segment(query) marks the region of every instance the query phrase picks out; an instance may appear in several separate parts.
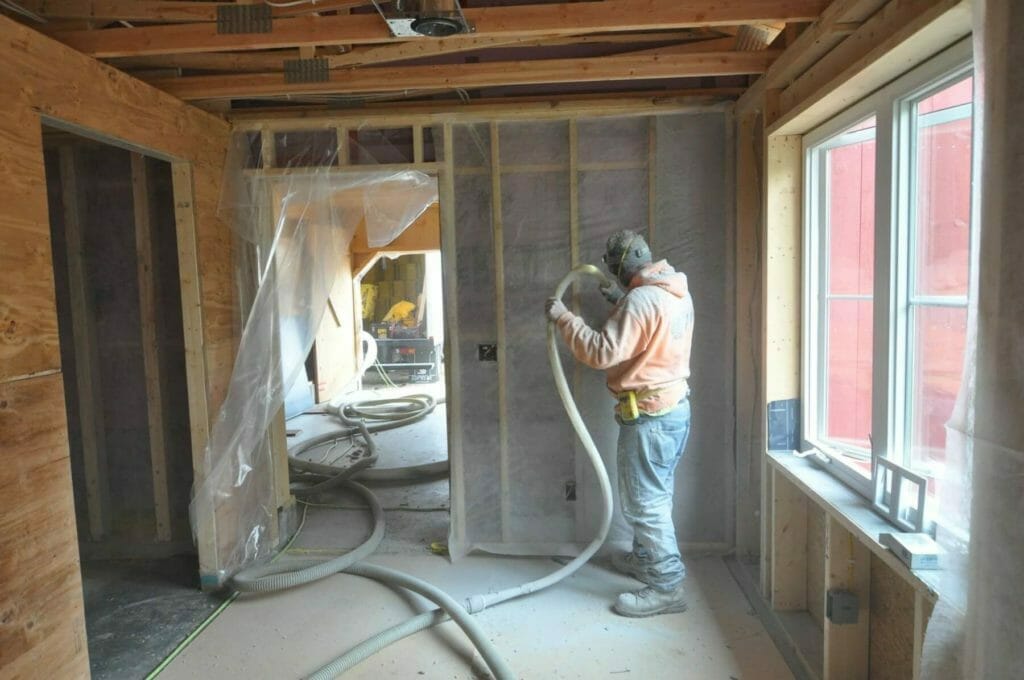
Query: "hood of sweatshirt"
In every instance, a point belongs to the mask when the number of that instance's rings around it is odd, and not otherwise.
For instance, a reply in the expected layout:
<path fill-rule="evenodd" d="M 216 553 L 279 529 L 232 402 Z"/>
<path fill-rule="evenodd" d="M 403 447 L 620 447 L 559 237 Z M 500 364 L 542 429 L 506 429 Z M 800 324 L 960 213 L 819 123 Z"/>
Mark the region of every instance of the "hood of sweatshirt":
<path fill-rule="evenodd" d="M 631 281 L 629 286 L 631 290 L 643 286 L 657 286 L 679 298 L 684 298 L 688 293 L 687 277 L 684 273 L 676 271 L 665 259 L 646 266 L 637 273 Z"/>

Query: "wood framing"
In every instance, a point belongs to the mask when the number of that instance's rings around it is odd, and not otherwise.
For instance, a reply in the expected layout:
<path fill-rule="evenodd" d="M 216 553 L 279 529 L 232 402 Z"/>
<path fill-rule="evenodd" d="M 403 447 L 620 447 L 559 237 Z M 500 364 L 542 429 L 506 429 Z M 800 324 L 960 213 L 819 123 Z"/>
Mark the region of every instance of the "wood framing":
<path fill-rule="evenodd" d="M 98 22 L 134 21 L 143 22 L 216 22 L 218 7 L 233 6 L 233 2 L 214 2 L 171 0 L 18 0 L 18 5 L 38 15 L 51 19 L 77 19 Z M 275 18 L 350 8 L 365 5 L 366 0 L 318 0 L 314 3 L 306 3 L 272 8 L 272 14 Z"/>
<path fill-rule="evenodd" d="M 451 522 L 449 545 L 465 546 L 466 542 L 466 498 L 463 457 L 463 434 L 461 428 L 462 409 L 461 380 L 462 367 L 454 333 L 449 330 L 459 328 L 457 301 L 457 261 L 455 244 L 457 235 L 455 210 L 454 153 L 453 130 L 450 122 L 443 126 L 442 155 L 443 170 L 439 173 L 439 202 L 443 267 L 444 308 L 446 328 L 444 349 L 446 361 L 447 426 L 449 453 Z"/>
<path fill-rule="evenodd" d="M 500 47 L 552 47 L 564 45 L 645 45 L 649 43 L 683 43 L 694 46 L 705 43 L 718 34 L 710 29 L 689 29 L 682 31 L 672 31 L 652 33 L 628 33 L 599 35 L 559 36 L 539 38 L 482 38 L 452 41 L 448 39 L 416 40 L 393 44 L 358 46 L 339 54 L 322 54 L 331 69 L 376 64 Z M 182 68 L 213 71 L 258 72 L 282 71 L 284 60 L 300 58 L 299 49 L 282 49 L 273 51 L 213 52 L 135 56 L 106 59 L 109 63 L 123 69 L 158 68 Z"/>
<path fill-rule="evenodd" d="M 763 199 L 764 151 L 763 120 L 755 113 L 745 113 L 736 117 L 736 239 L 735 243 L 736 299 L 736 389 L 737 513 L 736 542 L 738 555 L 749 560 L 761 552 L 760 537 L 762 457 L 766 448 L 764 386 L 764 370 L 762 344 L 764 335 L 763 276 Z"/>
<path fill-rule="evenodd" d="M 871 554 L 868 548 L 831 516 L 827 515 L 826 522 L 824 590 L 826 594 L 834 589 L 851 593 L 859 599 L 856 623 L 835 624 L 827 615 L 824 620 L 824 659 L 823 680 L 867 680 L 868 676 L 870 613 Z"/>
<path fill-rule="evenodd" d="M 891 0 L 886 5 L 788 86 L 779 91 L 778 112 L 768 120 L 772 133 L 793 134 L 806 132 L 971 32 L 971 5 L 969 0 Z"/>
<path fill-rule="evenodd" d="M 284 508 L 292 504 L 289 480 L 287 432 L 283 405 L 272 418 L 267 435 L 274 464 L 272 475 L 275 492 L 275 507 Z M 273 131 L 262 129 L 260 137 L 260 156 L 261 174 L 268 168 L 274 168 L 277 164 L 276 141 Z M 275 217 L 262 226 L 266 231 L 262 236 L 265 245 L 274 239 L 272 232 L 277 221 Z M 275 215 L 274 208 L 268 205 L 266 215 Z M 273 536 L 274 542 L 280 538 L 280 531 Z M 261 272 L 268 263 L 260 262 Z M 275 525 L 274 529 L 280 528 Z"/>
<path fill-rule="evenodd" d="M 821 14 L 816 20 L 793 41 L 765 76 L 767 88 L 778 89 L 788 85 L 840 42 L 862 21 L 884 4 L 886 0 L 834 0 Z"/>
<path fill-rule="evenodd" d="M 764 72 L 778 53 L 772 49 L 753 52 L 730 51 L 684 54 L 634 55 L 591 58 L 394 67 L 331 71 L 328 81 L 309 83 L 287 83 L 281 74 L 214 75 L 152 80 L 151 84 L 184 100 L 283 96 L 288 95 L 341 93 L 352 94 L 408 90 L 441 90 L 516 85 L 613 81 L 705 76 L 744 75 Z"/>
<path fill-rule="evenodd" d="M 723 3 L 718 0 L 695 0 L 682 4 L 675 0 L 607 0 L 600 3 L 557 4 L 466 9 L 465 16 L 475 26 L 472 35 L 447 38 L 452 42 L 485 38 L 538 37 L 606 32 L 629 32 L 757 23 L 808 21 L 815 19 L 827 5 L 826 0 L 749 0 Z M 75 49 L 95 57 L 111 57 L 152 54 L 165 54 L 401 42 L 392 36 L 379 16 L 371 14 L 324 17 L 311 16 L 276 20 L 270 34 L 218 34 L 214 24 L 165 25 L 97 31 L 76 31 L 59 34 L 59 39 Z"/>
<path fill-rule="evenodd" d="M 803 611 L 807 609 L 807 500 L 800 490 L 781 474 L 775 472 L 773 482 L 774 495 L 772 501 L 772 560 L 771 605 L 775 611 Z"/>
<path fill-rule="evenodd" d="M 802 136 L 776 136 L 768 138 L 766 151 L 765 234 L 766 251 L 763 284 L 769 292 L 765 312 L 766 334 L 765 380 L 766 402 L 800 397 L 801 339 L 801 311 L 802 173 L 803 167 Z"/>
<path fill-rule="evenodd" d="M 130 156 L 138 280 L 141 341 L 147 404 L 146 403 L 157 539 L 168 542 L 171 538 L 171 524 L 163 411 L 163 400 L 157 328 L 159 313 L 154 269 L 153 243 L 149 195 L 149 185 L 145 157 L 137 153 Z"/>
<path fill-rule="evenodd" d="M 0 17 L 0 51 L 6 71 L 0 89 L 5 99 L 0 128 L 5 144 L 0 173 L 0 287 L 5 293 L 0 316 L 0 446 L 4 459 L 0 480 L 0 551 L 5 557 L 0 568 L 0 601 L 16 605 L 6 610 L 3 626 L 3 674 L 12 677 L 35 677 L 41 667 L 52 677 L 88 677 L 88 666 L 58 337 L 45 175 L 40 124 L 45 123 L 187 164 L 196 175 L 195 240 L 198 266 L 192 274 L 182 265 L 182 288 L 197 290 L 204 313 L 202 324 L 190 328 L 199 351 L 196 380 L 211 388 L 209 406 L 216 408 L 227 381 L 234 350 L 230 232 L 216 216 L 218 189 L 230 127 L 222 120 L 192 108 L 9 19 Z M 191 413 L 193 427 L 203 428 L 211 411 Z"/>
<path fill-rule="evenodd" d="M 498 398 L 500 465 L 500 497 L 502 541 L 508 541 L 511 509 L 508 450 L 509 446 L 507 379 L 508 371 L 505 313 L 504 240 L 499 127 L 496 122 L 489 125 L 492 222 L 494 245 L 495 297 L 496 322 Z"/>
<path fill-rule="evenodd" d="M 650 115 L 702 111 L 725 105 L 741 93 L 741 88 L 696 89 L 654 92 L 639 92 L 626 96 L 592 95 L 574 95 L 477 100 L 466 103 L 442 102 L 370 105 L 349 113 L 317 107 L 309 109 L 289 109 L 253 112 L 234 112 L 229 116 L 236 131 L 258 130 L 267 127 L 275 130 L 290 131 L 328 128 L 341 126 L 355 129 L 364 126 L 385 127 L 401 127 L 418 124 L 442 126 L 449 123 L 489 122 L 495 120 L 561 120 L 598 117 Z"/>
<path fill-rule="evenodd" d="M 69 302 L 74 350 L 76 388 L 80 397 L 78 401 L 78 416 L 80 423 L 86 501 L 90 538 L 95 541 L 101 540 L 110 530 L 109 490 L 107 477 L 105 421 L 100 394 L 101 386 L 98 373 L 99 359 L 92 302 L 89 296 L 90 286 L 88 273 L 85 268 L 83 222 L 81 214 L 84 203 L 78 182 L 74 151 L 71 146 L 63 146 L 59 152 L 62 206 L 64 222 L 70 298 Z"/>

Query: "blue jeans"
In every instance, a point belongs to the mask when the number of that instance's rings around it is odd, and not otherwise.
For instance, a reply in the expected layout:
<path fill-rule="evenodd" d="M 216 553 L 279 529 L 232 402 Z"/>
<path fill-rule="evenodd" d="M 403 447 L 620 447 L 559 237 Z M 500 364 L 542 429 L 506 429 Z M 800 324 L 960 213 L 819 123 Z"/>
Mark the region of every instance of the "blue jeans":
<path fill-rule="evenodd" d="M 685 399 L 669 413 L 659 416 L 641 415 L 637 421 L 620 423 L 617 453 L 618 479 L 622 513 L 634 531 L 633 552 L 638 563 L 645 568 L 649 585 L 658 590 L 671 591 L 681 584 L 685 576 L 685 568 L 681 559 L 672 518 L 674 471 L 683 454 L 689 434 L 691 416 L 689 400 Z"/>

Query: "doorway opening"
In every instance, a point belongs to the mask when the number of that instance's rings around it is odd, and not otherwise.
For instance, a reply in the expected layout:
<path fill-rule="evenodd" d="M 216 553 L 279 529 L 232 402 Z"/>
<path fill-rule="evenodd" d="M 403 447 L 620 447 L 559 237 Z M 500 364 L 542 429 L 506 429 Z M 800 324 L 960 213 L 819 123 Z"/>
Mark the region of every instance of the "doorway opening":
<path fill-rule="evenodd" d="M 377 461 L 368 473 L 404 470 L 400 481 L 371 484 L 385 509 L 398 514 L 393 521 L 389 513 L 387 541 L 437 547 L 447 540 L 449 522 L 448 431 L 446 401 L 444 305 L 439 206 L 434 202 L 386 247 L 369 246 L 365 222 L 357 228 L 331 294 L 304 372 L 292 387 L 285 402 L 288 449 L 302 460 L 339 467 L 349 465 L 351 452 L 360 446 L 358 437 L 328 441 L 310 449 L 305 444 L 338 428 L 337 419 L 323 417 L 328 410 L 349 404 L 425 397 L 435 405 L 423 418 L 401 427 L 373 432 Z M 332 526 L 350 526 L 360 531 L 365 524 L 361 500 L 340 488 L 310 499 L 300 499 L 315 523 L 329 513 Z M 296 544 L 297 550 L 326 549 L 329 545 L 305 545 L 307 538 L 300 535 Z"/>
<path fill-rule="evenodd" d="M 46 126 L 43 130 L 54 280 L 71 465 L 91 671 L 93 678 L 143 677 L 156 667 L 220 602 L 199 591 L 198 569 L 188 512 L 193 477 L 191 439 L 172 176 L 170 163 Z"/>

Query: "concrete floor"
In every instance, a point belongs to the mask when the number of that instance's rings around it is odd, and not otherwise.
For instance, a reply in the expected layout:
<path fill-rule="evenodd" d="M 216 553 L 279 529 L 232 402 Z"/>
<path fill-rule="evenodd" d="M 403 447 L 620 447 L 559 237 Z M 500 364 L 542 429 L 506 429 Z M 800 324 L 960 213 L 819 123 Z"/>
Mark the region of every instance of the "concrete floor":
<path fill-rule="evenodd" d="M 782 680 L 793 676 L 720 557 L 688 558 L 690 609 L 685 613 L 633 620 L 615 615 L 609 608 L 616 594 L 640 585 L 600 564 L 589 564 L 572 578 L 547 591 L 482 612 L 476 616 L 515 672 L 522 678 L 586 678 L 609 677 L 742 680 Z M 161 680 L 202 678 L 235 679 L 304 677 L 368 636 L 431 606 L 422 599 L 355 576 L 340 575 L 290 591 L 264 596 L 239 596 L 161 675 Z M 472 594 L 492 591 L 539 577 L 559 567 L 555 560 L 472 556 L 454 563 L 429 551 L 431 541 L 446 541 L 448 526 L 447 481 L 415 487 L 381 490 L 388 523 L 386 538 L 370 562 L 404 570 L 436 584 L 460 600 Z M 426 678 L 467 679 L 489 677 L 486 668 L 456 624 L 450 623 L 399 642 L 353 669 L 345 678 Z M 369 532 L 369 518 L 356 499 L 339 492 L 308 508 L 304 527 L 285 559 L 337 555 L 359 544 Z M 377 435 L 383 457 L 389 450 L 403 453 L 382 459 L 381 468 L 436 460 L 445 443 L 443 408 L 430 419 L 414 427 Z M 291 419 L 289 428 L 301 427 L 303 437 L 315 435 L 322 422 Z"/>
<path fill-rule="evenodd" d="M 221 604 L 222 596 L 204 593 L 199 590 L 197 561 L 195 556 L 183 555 L 159 559 L 113 560 L 82 561 L 83 590 L 91 676 L 95 680 L 119 680 L 144 677 Z"/>

